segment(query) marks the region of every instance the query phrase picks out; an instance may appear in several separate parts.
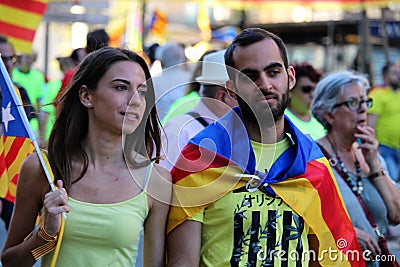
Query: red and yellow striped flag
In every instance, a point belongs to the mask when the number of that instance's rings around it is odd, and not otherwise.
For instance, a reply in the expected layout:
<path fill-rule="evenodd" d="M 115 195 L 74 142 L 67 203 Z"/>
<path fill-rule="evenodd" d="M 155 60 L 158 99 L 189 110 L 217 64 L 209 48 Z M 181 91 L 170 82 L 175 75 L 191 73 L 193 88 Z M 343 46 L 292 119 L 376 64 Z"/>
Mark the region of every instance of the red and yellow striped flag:
<path fill-rule="evenodd" d="M 7 136 L 2 136 L 0 143 L 0 197 L 4 198 L 12 202 L 15 202 L 16 189 L 19 171 L 25 158 L 33 151 L 33 146 L 28 138 Z"/>
<path fill-rule="evenodd" d="M 31 51 L 32 42 L 34 38 L 36 30 L 40 23 L 46 9 L 48 0 L 0 0 L 0 33 L 6 35 L 10 42 L 14 44 L 16 51 L 23 53 L 30 53 Z"/>
<path fill-rule="evenodd" d="M 155 10 L 152 17 L 150 25 L 150 32 L 156 35 L 161 37 L 165 37 L 166 29 L 166 28 L 168 24 L 168 20 L 167 16 L 165 12 L 159 10 Z"/>
<path fill-rule="evenodd" d="M 12 83 L 2 61 L 0 61 L 0 85 L 2 96 L 2 134 L 0 141 L 0 197 L 4 198 L 12 202 L 15 202 L 16 189 L 19 172 L 23 162 L 27 155 L 33 151 L 33 145 L 30 140 L 33 135 L 33 133 L 29 126 L 29 123 L 19 97 L 18 91 Z"/>

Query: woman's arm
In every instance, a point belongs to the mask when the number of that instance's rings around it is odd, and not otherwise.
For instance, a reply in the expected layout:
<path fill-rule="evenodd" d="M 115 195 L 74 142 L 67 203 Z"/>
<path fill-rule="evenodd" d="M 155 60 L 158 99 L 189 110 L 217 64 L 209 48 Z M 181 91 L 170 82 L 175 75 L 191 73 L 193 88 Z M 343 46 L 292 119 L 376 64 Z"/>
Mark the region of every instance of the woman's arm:
<path fill-rule="evenodd" d="M 396 185 L 392 181 L 390 177 L 389 178 L 386 171 L 385 174 L 375 178 L 372 181 L 380 194 L 385 203 L 388 214 L 387 216 L 390 224 L 400 224 L 400 191 Z M 382 168 L 377 167 L 376 170 L 381 170 Z M 371 173 L 375 173 L 379 171 L 374 172 L 372 169 Z"/>
<path fill-rule="evenodd" d="M 375 137 L 375 132 L 373 128 L 369 127 L 358 127 L 359 132 L 355 136 L 362 139 L 362 143 L 358 146 L 361 150 L 366 162 L 369 166 L 371 179 L 373 183 L 377 189 L 385 203 L 388 213 L 388 219 L 390 223 L 396 224 L 400 223 L 400 191 L 395 185 L 387 174 L 387 172 L 381 172 L 384 170 L 379 160 L 378 146 L 378 142 Z"/>
<path fill-rule="evenodd" d="M 165 247 L 166 225 L 167 218 L 172 191 L 171 176 L 167 169 L 155 163 L 150 180 L 149 189 L 147 193 L 149 202 L 150 210 L 144 226 L 144 247 L 143 266 L 165 266 L 166 262 L 165 253 Z"/>
<path fill-rule="evenodd" d="M 44 172 L 40 164 L 37 154 L 33 152 L 25 161 L 20 171 L 15 202 L 14 211 L 4 248 L 1 257 L 3 266 L 31 266 L 36 262 L 31 251 L 47 243 L 46 241 L 39 237 L 36 230 L 25 242 L 24 240 L 33 230 L 40 210 L 43 206 L 44 197 L 48 203 L 45 205 L 57 212 L 59 210 L 68 211 L 68 209 L 62 206 L 61 196 L 63 190 L 46 194 L 49 188 Z M 58 231 L 59 227 L 51 221 L 47 207 L 44 208 L 46 214 L 44 228 L 48 234 L 53 235 Z"/>
<path fill-rule="evenodd" d="M 167 267 L 182 267 L 180 266 L 189 267 L 195 267 L 199 266 L 201 250 L 202 223 L 197 221 L 187 220 L 172 230 L 169 234 L 167 238 L 168 263 Z"/>
<path fill-rule="evenodd" d="M 356 236 L 361 249 L 364 250 L 362 251 L 369 250 L 372 254 L 371 256 L 375 257 L 376 255 L 380 255 L 381 253 L 380 247 L 373 237 L 368 233 L 360 229 L 361 228 L 354 227 L 354 228 L 356 232 Z"/>

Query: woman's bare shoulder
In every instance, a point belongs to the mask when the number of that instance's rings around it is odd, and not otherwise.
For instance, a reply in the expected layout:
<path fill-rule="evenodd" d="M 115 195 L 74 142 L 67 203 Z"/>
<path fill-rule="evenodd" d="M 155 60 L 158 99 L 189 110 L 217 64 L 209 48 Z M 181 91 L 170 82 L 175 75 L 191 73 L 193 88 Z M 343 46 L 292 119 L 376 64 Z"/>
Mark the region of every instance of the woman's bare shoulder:
<path fill-rule="evenodd" d="M 24 184 L 28 186 L 31 186 L 38 189 L 42 189 L 44 187 L 48 187 L 48 183 L 47 182 L 45 173 L 40 161 L 37 153 L 33 152 L 25 159 L 21 168 L 19 176 L 18 186 L 23 186 Z"/>
<path fill-rule="evenodd" d="M 158 202 L 166 204 L 170 203 L 172 191 L 172 182 L 171 176 L 169 172 L 165 167 L 158 164 L 153 164 L 153 168 L 150 179 L 147 193 L 154 199 Z"/>
<path fill-rule="evenodd" d="M 171 182 L 172 180 L 171 175 L 167 168 L 160 164 L 156 163 L 154 163 L 153 166 L 154 167 L 153 174 L 154 175 L 158 176 L 158 178 L 163 178 L 163 180 Z"/>

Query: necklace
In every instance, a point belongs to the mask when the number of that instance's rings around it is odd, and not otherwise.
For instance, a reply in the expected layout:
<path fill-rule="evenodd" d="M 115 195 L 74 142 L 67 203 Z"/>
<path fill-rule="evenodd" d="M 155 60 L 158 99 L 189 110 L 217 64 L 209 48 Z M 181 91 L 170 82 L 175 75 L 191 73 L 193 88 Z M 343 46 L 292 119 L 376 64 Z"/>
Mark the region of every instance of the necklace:
<path fill-rule="evenodd" d="M 349 171 L 348 170 L 345 166 L 338 154 L 336 149 L 332 142 L 328 136 L 326 136 L 327 139 L 332 149 L 335 154 L 335 158 L 330 158 L 329 161 L 332 166 L 337 166 L 341 173 L 342 173 L 342 177 L 353 192 L 355 194 L 360 196 L 363 191 L 363 185 L 361 175 L 361 167 L 356 155 L 354 155 L 355 161 L 354 163 L 356 171 L 356 174 L 353 173 Z"/>

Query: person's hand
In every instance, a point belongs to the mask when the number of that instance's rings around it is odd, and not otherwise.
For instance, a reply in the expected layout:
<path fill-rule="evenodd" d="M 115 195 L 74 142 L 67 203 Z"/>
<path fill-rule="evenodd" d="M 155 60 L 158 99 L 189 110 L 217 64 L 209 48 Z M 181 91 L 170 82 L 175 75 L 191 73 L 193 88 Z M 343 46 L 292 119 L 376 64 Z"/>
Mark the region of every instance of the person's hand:
<path fill-rule="evenodd" d="M 45 195 L 44 206 L 44 228 L 46 232 L 50 235 L 55 235 L 59 231 L 61 224 L 61 212 L 67 212 L 71 209 L 67 206 L 68 200 L 68 196 L 66 191 L 63 187 L 63 183 L 60 179 L 57 182 L 58 189 L 52 192 L 50 192 Z"/>
<path fill-rule="evenodd" d="M 357 146 L 361 149 L 365 159 L 367 163 L 371 169 L 375 169 L 372 167 L 379 165 L 378 154 L 378 147 L 379 143 L 375 137 L 375 132 L 373 128 L 368 126 L 367 127 L 363 127 L 357 126 L 358 133 L 354 134 L 356 138 L 361 140 L 361 143 Z"/>
<path fill-rule="evenodd" d="M 380 248 L 378 244 L 372 236 L 368 233 L 358 228 L 355 228 L 356 232 L 356 236 L 361 249 L 364 251 L 368 250 L 371 252 L 371 256 L 374 257 L 381 254 L 381 252 Z"/>

